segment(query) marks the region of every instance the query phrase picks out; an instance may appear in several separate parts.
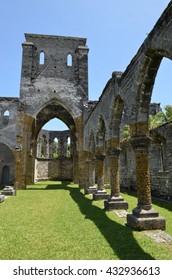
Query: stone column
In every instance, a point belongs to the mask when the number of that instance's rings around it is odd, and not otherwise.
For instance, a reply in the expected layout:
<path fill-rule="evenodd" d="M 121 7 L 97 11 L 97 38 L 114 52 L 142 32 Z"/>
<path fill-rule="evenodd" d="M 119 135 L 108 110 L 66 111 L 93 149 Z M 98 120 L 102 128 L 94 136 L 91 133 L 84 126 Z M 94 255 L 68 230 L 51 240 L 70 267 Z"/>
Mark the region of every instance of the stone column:
<path fill-rule="evenodd" d="M 88 160 L 89 176 L 89 185 L 85 190 L 85 194 L 92 194 L 96 192 L 97 190 L 96 186 L 95 185 L 95 158 L 91 158 Z"/>
<path fill-rule="evenodd" d="M 51 139 L 49 142 L 49 158 L 51 158 L 52 160 L 53 156 L 53 147 L 54 149 L 53 145 L 53 141 Z"/>
<path fill-rule="evenodd" d="M 62 140 L 62 155 L 63 157 L 67 157 L 67 137 L 63 137 Z"/>
<path fill-rule="evenodd" d="M 132 214 L 127 214 L 127 224 L 135 228 L 140 230 L 159 229 L 165 229 L 165 219 L 159 216 L 159 213 L 152 208 L 151 199 L 150 177 L 149 174 L 149 155 L 148 150 L 150 142 L 150 138 L 145 136 L 137 136 L 131 138 L 131 143 L 133 147 L 135 153 L 136 163 L 136 181 L 137 187 L 138 203 L 137 208 L 133 209 Z"/>
<path fill-rule="evenodd" d="M 97 180 L 98 190 L 94 193 L 93 194 L 93 200 L 109 199 L 107 198 L 109 198 L 109 194 L 107 194 L 107 193 L 104 189 L 104 163 L 105 155 L 101 154 L 97 154 L 96 157 L 96 168 Z"/>
<path fill-rule="evenodd" d="M 38 139 L 37 146 L 37 157 L 41 157 L 41 146 L 40 139 Z"/>
<path fill-rule="evenodd" d="M 78 167 L 79 183 L 79 188 L 81 189 L 85 189 L 88 185 L 88 152 L 84 151 L 80 151 L 78 154 Z"/>
<path fill-rule="evenodd" d="M 110 180 L 111 194 L 109 199 L 104 201 L 104 204 L 105 210 L 109 211 L 115 209 L 128 209 L 128 203 L 125 201 L 124 200 L 120 194 L 120 188 L 119 169 L 119 161 L 120 149 L 118 148 L 113 148 L 108 151 L 109 160 L 110 170 Z"/>

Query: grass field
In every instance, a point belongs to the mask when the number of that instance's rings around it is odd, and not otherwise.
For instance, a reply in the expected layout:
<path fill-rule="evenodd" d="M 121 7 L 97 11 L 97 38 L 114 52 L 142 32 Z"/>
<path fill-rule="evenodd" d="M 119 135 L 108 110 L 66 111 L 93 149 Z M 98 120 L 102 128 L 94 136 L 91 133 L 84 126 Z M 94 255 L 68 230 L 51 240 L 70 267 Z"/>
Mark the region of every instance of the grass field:
<path fill-rule="evenodd" d="M 172 259 L 172 246 L 164 243 L 159 244 L 154 241 L 143 232 L 136 231 L 125 225 L 127 219 L 118 217 L 113 211 L 109 212 L 105 212 L 103 208 L 103 201 L 92 201 L 91 195 L 85 196 L 78 186 L 68 182 L 53 182 L 40 182 L 34 185 L 27 186 L 27 190 L 20 190 L 15 197 L 10 197 L 0 204 L 0 215 L 1 219 L 0 226 L 0 260 L 65 260 L 69 259 L 74 260 L 102 260 L 111 260 L 115 259 L 126 260 L 166 260 Z M 172 217 L 171 212 L 172 208 L 172 204 L 156 201 L 153 206 L 161 215 L 167 219 L 167 225 L 166 232 L 172 236 Z M 130 205 L 129 212 L 136 206 L 137 202 L 136 197 L 126 194 L 121 194 Z"/>

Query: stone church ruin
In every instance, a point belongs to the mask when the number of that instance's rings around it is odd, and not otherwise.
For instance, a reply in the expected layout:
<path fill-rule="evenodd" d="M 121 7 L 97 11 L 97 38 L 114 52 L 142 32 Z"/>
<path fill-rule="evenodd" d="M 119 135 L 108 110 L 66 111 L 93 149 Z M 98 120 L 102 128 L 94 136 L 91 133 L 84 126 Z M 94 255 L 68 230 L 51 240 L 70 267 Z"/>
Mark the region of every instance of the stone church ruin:
<path fill-rule="evenodd" d="M 85 190 L 85 193 L 93 193 L 93 199 L 104 199 L 105 210 L 120 209 L 128 209 L 128 204 L 120 194 L 121 188 L 128 189 L 133 189 L 137 190 L 138 203 L 132 213 L 127 215 L 127 224 L 138 229 L 165 229 L 165 219 L 159 216 L 158 212 L 153 209 L 151 199 L 152 194 L 170 200 L 172 199 L 172 147 L 171 122 L 154 130 L 150 131 L 148 126 L 150 107 L 156 108 L 157 104 L 151 105 L 151 96 L 157 73 L 163 58 L 172 59 L 172 3 L 171 1 L 153 28 L 124 72 L 114 71 L 100 96 L 98 101 L 89 101 L 88 90 L 88 49 L 85 38 L 31 34 L 25 34 L 26 41 L 22 44 L 22 61 L 20 91 L 20 98 L 0 97 L 0 182 L 1 186 L 14 185 L 14 189 L 25 189 L 26 185 L 39 180 L 72 180 Z M 59 119 L 65 123 L 69 129 L 65 131 L 48 131 L 42 129 L 46 123 L 55 118 Z M 122 140 L 122 132 L 125 125 L 129 126 L 131 135 L 127 141 Z M 110 195 L 106 194 L 105 184 L 109 185 L 111 189 Z"/>

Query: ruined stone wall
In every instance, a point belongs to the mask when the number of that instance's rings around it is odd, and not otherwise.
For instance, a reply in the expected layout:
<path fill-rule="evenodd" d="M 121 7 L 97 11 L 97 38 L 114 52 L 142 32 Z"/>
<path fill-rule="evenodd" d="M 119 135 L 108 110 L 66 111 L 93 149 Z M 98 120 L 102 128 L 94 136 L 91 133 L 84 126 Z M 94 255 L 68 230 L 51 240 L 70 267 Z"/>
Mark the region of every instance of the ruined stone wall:
<path fill-rule="evenodd" d="M 17 112 L 20 107 L 20 103 L 18 98 L 10 98 L 0 97 L 0 185 L 14 184 L 14 165 L 15 161 L 14 157 L 14 153 L 17 148 L 16 139 L 17 130 L 16 125 L 17 116 Z"/>
<path fill-rule="evenodd" d="M 38 136 L 37 147 L 37 154 L 35 170 L 35 181 L 48 179 L 52 180 L 73 180 L 74 176 L 73 171 L 73 149 L 72 147 L 73 143 L 72 138 L 70 142 L 70 147 L 67 147 L 68 142 L 66 141 L 70 138 L 71 134 L 69 130 L 61 131 L 55 131 L 41 130 Z M 54 140 L 56 137 L 57 145 L 56 149 L 53 149 Z M 45 144 L 44 151 L 41 151 L 41 147 L 40 144 Z M 41 143 L 42 139 L 46 141 L 46 143 Z M 54 156 L 53 154 L 54 151 Z"/>
<path fill-rule="evenodd" d="M 118 131 L 121 130 L 120 126 L 125 124 L 125 123 L 129 125 L 132 138 L 132 145 L 134 145 L 139 165 L 136 171 L 138 174 L 136 184 L 141 184 L 139 177 L 139 174 L 147 174 L 147 185 L 149 185 L 149 171 L 146 169 L 148 165 L 145 161 L 142 165 L 140 161 L 144 150 L 144 154 L 146 162 L 148 158 L 146 154 L 149 141 L 149 137 L 148 118 L 152 92 L 155 81 L 156 75 L 163 57 L 166 57 L 172 60 L 172 51 L 171 47 L 172 43 L 172 4 L 171 0 L 166 9 L 151 31 L 126 69 L 125 72 L 118 76 L 114 74 L 105 87 L 97 105 L 95 107 L 85 124 L 84 130 L 85 148 L 89 151 L 88 143 L 89 143 L 88 139 L 91 130 L 94 131 L 95 140 L 100 116 L 104 119 L 106 130 L 106 140 L 115 139 L 120 141 L 120 136 Z M 116 113 L 118 110 L 118 101 L 117 104 L 115 99 L 119 97 L 123 103 L 123 112 L 120 117 Z M 132 162 L 133 152 L 131 146 L 131 152 L 129 156 L 130 148 L 127 153 L 128 160 Z M 127 177 L 131 178 L 134 168 L 134 164 L 131 170 L 125 172 Z M 170 159 L 168 162 L 168 170 L 172 170 L 171 161 Z M 161 182 L 166 183 L 164 171 L 163 173 Z M 170 141 L 167 142 L 169 153 L 171 153 Z"/>
<path fill-rule="evenodd" d="M 168 123 L 155 129 L 150 132 L 151 139 L 151 143 L 149 149 L 149 163 L 150 177 L 151 189 L 152 195 L 158 197 L 166 199 L 172 199 L 172 185 L 170 181 L 171 175 L 171 157 L 172 151 L 171 149 L 172 145 L 171 136 L 172 138 L 171 129 L 172 123 Z M 130 141 L 123 141 L 121 145 L 120 167 L 121 187 L 127 189 L 133 190 L 137 191 L 137 184 L 135 175 L 136 173 L 136 166 L 134 153 L 131 145 Z"/>
<path fill-rule="evenodd" d="M 20 107 L 20 103 L 18 98 L 10 98 L 0 97 L 0 141 L 5 144 L 9 146 L 12 149 L 14 149 L 16 145 L 16 128 L 17 116 L 17 112 Z"/>
<path fill-rule="evenodd" d="M 118 85 L 117 81 L 119 77 L 120 75 L 121 77 L 121 72 L 114 72 L 111 77 L 104 89 L 101 96 L 100 95 L 99 101 L 95 106 L 92 111 L 91 115 L 88 118 L 85 123 L 84 130 L 85 142 L 85 146 L 88 150 L 89 148 L 89 139 L 90 131 L 93 131 L 94 135 L 94 139 L 96 139 L 96 135 L 98 130 L 99 121 L 100 117 L 102 117 L 105 123 L 105 140 L 109 139 L 111 135 L 110 128 L 110 124 L 112 121 L 113 110 L 115 103 L 115 99 L 118 94 Z"/>
<path fill-rule="evenodd" d="M 68 108 L 72 115 L 74 117 L 82 114 L 83 101 L 88 99 L 88 86 L 87 57 L 88 49 L 85 45 L 87 39 L 55 36 L 26 34 L 26 41 L 23 45 L 22 73 L 21 80 L 21 99 L 24 99 L 27 104 L 27 112 L 34 114 L 51 99 L 57 99 L 60 104 L 65 104 L 65 108 Z M 68 54 L 72 56 L 72 64 L 68 66 L 67 61 Z M 40 59 L 41 52 L 44 54 L 44 60 L 41 64 Z"/>
<path fill-rule="evenodd" d="M 73 167 L 66 170 L 67 177 L 71 177 L 71 170 L 73 169 L 74 182 L 79 182 L 80 187 L 85 187 L 88 183 L 88 171 L 90 153 L 94 160 L 95 152 L 101 152 L 105 157 L 105 177 L 107 182 L 109 175 L 109 157 L 117 157 L 120 153 L 121 167 L 121 183 L 125 185 L 128 181 L 131 188 L 141 182 L 134 176 L 144 172 L 147 177 L 147 182 L 149 186 L 149 173 L 145 166 L 149 166 L 147 162 L 143 165 L 139 162 L 142 155 L 146 162 L 148 159 L 147 152 L 149 140 L 148 118 L 153 86 L 156 81 L 156 75 L 163 57 L 172 59 L 172 2 L 170 2 L 166 9 L 149 34 L 124 72 L 114 71 L 111 76 L 97 102 L 88 101 L 88 49 L 85 38 L 81 38 L 30 34 L 25 34 L 26 40 L 22 45 L 23 49 L 21 79 L 20 98 L 0 98 L 0 133 L 1 151 L 6 144 L 6 153 L 1 153 L 0 173 L 2 178 L 3 161 L 12 168 L 12 157 L 8 157 L 10 161 L 6 162 L 8 152 L 14 156 L 14 179 L 18 188 L 24 188 L 27 183 L 31 183 L 34 179 L 37 137 L 44 124 L 55 117 L 65 122 L 69 128 L 73 144 Z M 165 194 L 171 195 L 172 169 L 171 153 L 172 139 L 170 124 L 169 123 L 166 130 L 159 133 L 164 140 L 163 145 L 152 142 L 150 147 L 149 161 L 152 189 L 152 193 L 156 193 L 156 189 L 161 195 Z M 60 171 L 60 159 L 48 161 L 37 159 L 42 167 L 42 172 L 37 163 L 37 171 L 38 177 L 47 177 L 46 172 L 53 173 L 55 169 Z M 120 148 L 122 127 L 126 124 L 130 126 L 131 138 L 129 144 L 123 143 Z M 91 133 L 94 140 L 94 149 L 90 148 L 90 137 Z M 135 168 L 134 156 L 138 158 L 139 168 Z M 100 133 L 100 127 L 103 122 L 103 134 Z M 61 166 L 65 165 L 67 159 L 63 159 Z M 135 147 L 135 156 L 133 151 Z"/>
<path fill-rule="evenodd" d="M 4 186 L 5 185 L 13 184 L 14 182 L 14 156 L 12 150 L 5 144 L 1 142 L 0 143 L 0 185 Z"/>
<path fill-rule="evenodd" d="M 67 180 L 72 181 L 73 179 L 73 159 L 71 158 L 66 158 L 48 159 L 38 158 L 36 159 L 35 172 L 35 181 L 44 180 Z"/>
<path fill-rule="evenodd" d="M 161 126 L 151 131 L 152 142 L 150 148 L 150 170 L 151 178 L 152 192 L 154 195 L 162 197 L 168 199 L 172 199 L 172 185 L 171 180 L 172 162 L 171 158 L 172 152 L 172 134 L 171 129 L 172 123 L 168 123 L 166 124 Z"/>
<path fill-rule="evenodd" d="M 64 122 L 69 127 L 74 144 L 74 179 L 78 178 L 79 169 L 85 167 L 79 163 L 80 158 L 79 154 L 82 153 L 83 147 L 83 114 L 84 102 L 87 102 L 88 98 L 88 49 L 86 45 L 86 39 L 82 38 L 55 36 L 29 34 L 25 34 L 26 40 L 23 44 L 23 52 L 21 78 L 20 98 L 25 103 L 23 120 L 26 120 L 31 117 L 33 121 L 28 129 L 30 132 L 27 136 L 27 148 L 23 141 L 21 144 L 24 150 L 25 158 L 20 154 L 20 161 L 24 166 L 23 161 L 30 162 L 30 175 L 28 175 L 28 181 L 33 180 L 34 166 L 34 159 L 36 155 L 36 151 L 35 142 L 36 144 L 38 134 L 45 123 L 54 118 L 58 118 Z M 20 129 L 20 139 L 24 139 L 23 135 L 21 135 L 22 129 Z M 28 153 L 32 146 L 33 148 L 33 154 Z M 27 125 L 23 122 L 23 128 Z M 18 121 L 18 126 L 20 126 L 20 121 Z M 19 184 L 23 185 L 24 181 Z M 41 56 L 43 57 L 41 61 Z"/>

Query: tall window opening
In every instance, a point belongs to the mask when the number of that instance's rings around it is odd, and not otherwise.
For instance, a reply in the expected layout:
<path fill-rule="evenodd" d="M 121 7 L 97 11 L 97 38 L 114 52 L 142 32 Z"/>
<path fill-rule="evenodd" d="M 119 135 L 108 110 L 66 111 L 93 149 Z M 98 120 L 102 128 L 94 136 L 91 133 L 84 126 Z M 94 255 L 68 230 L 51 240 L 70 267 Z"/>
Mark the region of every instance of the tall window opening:
<path fill-rule="evenodd" d="M 58 147 L 59 149 L 58 145 L 59 147 L 58 143 L 59 145 L 58 141 L 59 142 L 57 137 L 55 137 L 53 141 L 53 158 L 57 158 L 59 156 Z"/>
<path fill-rule="evenodd" d="M 162 110 L 164 111 L 165 106 L 168 105 L 172 105 L 171 85 L 172 85 L 171 81 L 172 61 L 169 59 L 164 57 L 162 60 L 156 76 L 151 99 L 151 103 L 155 103 L 155 107 L 157 103 L 157 105 L 159 104 Z M 158 111 L 154 110 L 154 114 L 158 113 L 156 112 Z M 154 108 L 159 110 L 158 105 L 157 108 L 156 107 Z"/>
<path fill-rule="evenodd" d="M 42 135 L 40 139 L 40 145 L 41 157 L 46 157 L 47 155 L 47 142 L 46 135 Z"/>
<path fill-rule="evenodd" d="M 42 64 L 43 65 L 45 61 L 45 55 L 43 51 L 41 53 L 40 51 L 39 64 Z"/>
<path fill-rule="evenodd" d="M 9 111 L 7 109 L 4 113 L 4 116 L 8 116 L 9 118 Z"/>
<path fill-rule="evenodd" d="M 71 157 L 71 139 L 72 138 L 68 137 L 67 142 L 67 157 Z"/>
<path fill-rule="evenodd" d="M 67 59 L 67 66 L 72 66 L 72 55 L 70 54 L 68 54 Z"/>
<path fill-rule="evenodd" d="M 8 110 L 6 110 L 3 115 L 4 116 L 3 121 L 4 125 L 8 125 L 9 121 L 9 115 L 10 115 Z"/>

